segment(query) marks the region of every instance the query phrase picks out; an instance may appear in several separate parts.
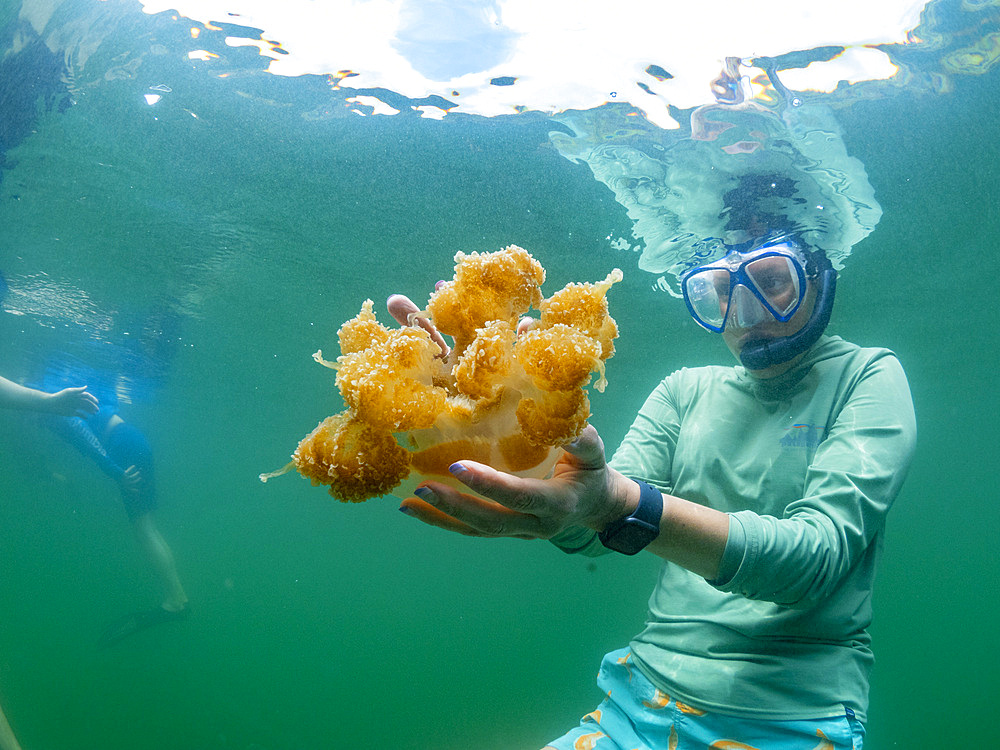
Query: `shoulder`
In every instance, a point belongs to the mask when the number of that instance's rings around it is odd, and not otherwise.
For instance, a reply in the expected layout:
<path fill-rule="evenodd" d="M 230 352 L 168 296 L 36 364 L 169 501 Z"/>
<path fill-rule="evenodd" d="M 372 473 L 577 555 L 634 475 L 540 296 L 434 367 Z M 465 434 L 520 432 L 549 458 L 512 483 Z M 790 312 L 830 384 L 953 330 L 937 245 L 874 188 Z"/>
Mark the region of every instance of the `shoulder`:
<path fill-rule="evenodd" d="M 677 391 L 685 391 L 696 390 L 726 382 L 737 380 L 736 368 L 731 366 L 708 365 L 695 367 L 684 367 L 668 375 L 661 383 L 661 387 Z"/>
<path fill-rule="evenodd" d="M 893 350 L 881 347 L 863 347 L 839 339 L 835 342 L 840 354 L 815 365 L 820 372 L 827 370 L 825 379 L 829 384 L 831 398 L 838 414 L 847 408 L 856 420 L 859 414 L 866 414 L 868 419 L 902 425 L 907 433 L 915 432 L 915 421 L 912 399 L 907 379 L 901 363 Z"/>
<path fill-rule="evenodd" d="M 729 400 L 735 396 L 735 391 L 746 391 L 746 384 L 741 381 L 734 366 L 711 366 L 688 367 L 682 368 L 670 374 L 659 384 L 650 397 L 651 402 L 668 404 L 681 415 L 685 413 L 698 404 L 704 406 L 722 399 Z"/>
<path fill-rule="evenodd" d="M 829 369 L 841 371 L 843 377 L 854 380 L 859 378 L 878 377 L 883 376 L 906 381 L 902 365 L 896 353 L 885 347 L 863 347 L 834 336 L 825 338 L 817 348 L 813 366 L 822 370 Z"/>

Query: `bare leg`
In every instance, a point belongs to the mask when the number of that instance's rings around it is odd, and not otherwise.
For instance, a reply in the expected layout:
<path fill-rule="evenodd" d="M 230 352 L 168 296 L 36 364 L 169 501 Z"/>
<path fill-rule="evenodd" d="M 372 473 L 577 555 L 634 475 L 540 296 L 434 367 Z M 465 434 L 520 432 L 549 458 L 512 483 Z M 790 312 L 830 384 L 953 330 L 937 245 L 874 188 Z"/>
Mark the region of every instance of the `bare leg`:
<path fill-rule="evenodd" d="M 152 513 L 144 513 L 133 520 L 133 528 L 137 539 L 163 586 L 164 590 L 163 608 L 171 612 L 181 611 L 186 607 L 188 600 L 178 575 L 173 554 L 170 548 L 155 524 Z"/>
<path fill-rule="evenodd" d="M 156 526 L 151 511 L 132 519 L 132 525 L 136 538 L 162 585 L 164 594 L 161 606 L 148 610 L 131 613 L 117 619 L 107 627 L 98 642 L 100 648 L 110 647 L 146 628 L 187 616 L 187 596 L 180 581 L 175 565 L 173 553 Z"/>
<path fill-rule="evenodd" d="M 0 750 L 22 750 L 21 746 L 18 742 L 1 708 L 0 710 Z"/>

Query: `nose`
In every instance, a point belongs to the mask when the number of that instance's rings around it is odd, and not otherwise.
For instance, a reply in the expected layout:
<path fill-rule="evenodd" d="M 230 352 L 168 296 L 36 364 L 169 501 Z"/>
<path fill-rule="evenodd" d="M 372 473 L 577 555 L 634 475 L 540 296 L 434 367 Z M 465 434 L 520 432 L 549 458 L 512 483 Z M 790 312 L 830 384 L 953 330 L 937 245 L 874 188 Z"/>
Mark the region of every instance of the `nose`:
<path fill-rule="evenodd" d="M 730 323 L 740 328 L 749 328 L 765 320 L 767 312 L 757 298 L 744 285 L 737 285 L 733 291 L 730 300 Z"/>

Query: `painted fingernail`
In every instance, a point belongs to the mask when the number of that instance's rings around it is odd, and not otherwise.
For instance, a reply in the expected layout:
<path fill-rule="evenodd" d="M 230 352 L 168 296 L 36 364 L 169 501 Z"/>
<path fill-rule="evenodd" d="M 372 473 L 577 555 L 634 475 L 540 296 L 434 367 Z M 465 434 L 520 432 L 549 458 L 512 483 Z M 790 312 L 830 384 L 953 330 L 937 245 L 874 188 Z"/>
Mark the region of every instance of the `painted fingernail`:
<path fill-rule="evenodd" d="M 463 473 L 467 471 L 466 467 L 462 464 L 460 462 L 456 462 L 449 466 L 449 472 L 454 475 L 458 475 Z"/>
<path fill-rule="evenodd" d="M 414 511 L 410 508 L 406 506 L 402 506 L 398 508 L 400 512 L 408 516 L 414 516 Z"/>
<path fill-rule="evenodd" d="M 414 490 L 415 495 L 426 502 L 433 503 L 435 499 L 434 491 L 427 487 L 419 487 Z"/>

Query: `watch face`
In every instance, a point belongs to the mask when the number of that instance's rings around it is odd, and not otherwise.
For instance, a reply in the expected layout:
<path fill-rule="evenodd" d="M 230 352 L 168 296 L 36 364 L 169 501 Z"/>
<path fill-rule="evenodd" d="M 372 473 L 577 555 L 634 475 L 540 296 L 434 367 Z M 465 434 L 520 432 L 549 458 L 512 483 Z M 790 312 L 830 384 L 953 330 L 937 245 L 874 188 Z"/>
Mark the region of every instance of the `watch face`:
<path fill-rule="evenodd" d="M 634 555 L 643 549 L 656 538 L 660 529 L 634 517 L 627 517 L 605 530 L 600 536 L 601 543 L 610 549 L 628 555 Z"/>
<path fill-rule="evenodd" d="M 600 541 L 606 548 L 628 555 L 634 555 L 651 543 L 659 534 L 663 502 L 662 494 L 658 489 L 641 480 L 635 479 L 640 489 L 639 504 L 633 513 L 612 523 L 599 534 Z"/>

